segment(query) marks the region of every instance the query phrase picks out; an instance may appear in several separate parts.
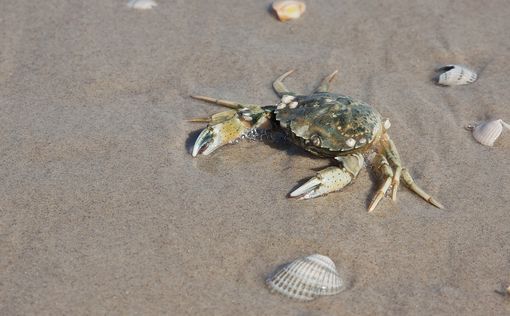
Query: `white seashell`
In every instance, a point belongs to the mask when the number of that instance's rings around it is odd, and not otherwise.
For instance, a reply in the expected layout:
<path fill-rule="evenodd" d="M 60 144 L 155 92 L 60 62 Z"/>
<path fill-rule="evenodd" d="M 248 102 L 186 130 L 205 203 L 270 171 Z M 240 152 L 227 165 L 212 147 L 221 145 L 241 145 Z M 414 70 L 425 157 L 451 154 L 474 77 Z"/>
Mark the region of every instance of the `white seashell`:
<path fill-rule="evenodd" d="M 504 126 L 505 127 L 510 130 L 510 125 L 506 123 L 500 119 L 480 123 L 475 126 L 468 126 L 468 128 L 472 129 L 473 137 L 480 143 L 486 146 L 493 146 L 495 141 L 498 139 L 501 134 Z"/>
<path fill-rule="evenodd" d="M 477 74 L 473 71 L 465 67 L 457 65 L 447 65 L 438 69 L 439 72 L 442 72 L 437 79 L 437 83 L 441 85 L 449 86 L 456 85 L 463 85 L 468 84 L 474 82 L 477 78 Z"/>
<path fill-rule="evenodd" d="M 151 0 L 130 0 L 127 5 L 128 5 L 128 7 L 136 9 L 141 9 L 143 10 L 148 9 L 152 9 L 152 7 L 157 6 L 157 3 L 155 1 Z"/>
<path fill-rule="evenodd" d="M 300 258 L 286 265 L 279 270 L 267 280 L 267 284 L 272 292 L 277 292 L 289 298 L 300 300 L 312 300 L 319 296 L 336 294 L 344 290 L 345 286 L 344 281 L 340 276 L 333 261 L 327 257 L 319 254 L 315 254 L 306 257 Z"/>
<path fill-rule="evenodd" d="M 305 3 L 301 1 L 284 0 L 282 1 L 275 1 L 272 5 L 273 9 L 276 13 L 280 21 L 285 21 L 299 18 L 304 12 L 306 8 Z"/>

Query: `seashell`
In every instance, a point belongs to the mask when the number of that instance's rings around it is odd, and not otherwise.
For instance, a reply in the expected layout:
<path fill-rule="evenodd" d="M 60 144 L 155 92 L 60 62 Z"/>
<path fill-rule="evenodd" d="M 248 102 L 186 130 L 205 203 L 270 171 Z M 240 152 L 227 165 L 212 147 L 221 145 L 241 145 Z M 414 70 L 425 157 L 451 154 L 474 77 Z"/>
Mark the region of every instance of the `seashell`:
<path fill-rule="evenodd" d="M 272 292 L 277 292 L 289 298 L 308 301 L 314 299 L 319 296 L 336 294 L 345 289 L 344 281 L 340 276 L 333 261 L 329 257 L 318 254 L 314 254 L 309 256 L 298 259 L 284 266 L 278 270 L 267 280 L 267 284 Z"/>
<path fill-rule="evenodd" d="M 128 5 L 128 7 L 136 9 L 141 9 L 143 10 L 148 9 L 152 9 L 152 7 L 157 6 L 157 3 L 155 1 L 151 0 L 130 0 L 127 5 Z"/>
<path fill-rule="evenodd" d="M 500 119 L 480 123 L 474 126 L 471 125 L 467 128 L 472 130 L 473 136 L 478 142 L 486 146 L 492 147 L 501 134 L 504 126 L 505 127 L 510 130 L 510 125 L 506 123 Z"/>
<path fill-rule="evenodd" d="M 301 1 L 284 0 L 282 1 L 275 1 L 272 5 L 273 10 L 275 11 L 277 15 L 279 20 L 284 22 L 285 21 L 299 18 L 304 12 L 306 8 L 305 3 Z"/>
<path fill-rule="evenodd" d="M 437 71 L 442 72 L 437 79 L 437 83 L 441 85 L 449 86 L 458 85 L 465 85 L 474 82 L 477 78 L 477 74 L 473 71 L 465 67 L 458 65 L 447 65 L 438 69 Z"/>

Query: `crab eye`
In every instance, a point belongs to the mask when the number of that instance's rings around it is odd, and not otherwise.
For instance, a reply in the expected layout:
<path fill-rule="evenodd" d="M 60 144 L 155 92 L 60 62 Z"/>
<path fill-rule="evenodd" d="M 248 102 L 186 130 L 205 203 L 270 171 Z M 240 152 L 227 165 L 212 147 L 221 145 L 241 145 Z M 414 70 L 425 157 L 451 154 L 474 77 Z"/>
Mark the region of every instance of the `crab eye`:
<path fill-rule="evenodd" d="M 310 139 L 313 145 L 317 147 L 319 147 L 321 144 L 321 140 L 319 135 L 315 134 L 313 135 L 312 135 Z"/>

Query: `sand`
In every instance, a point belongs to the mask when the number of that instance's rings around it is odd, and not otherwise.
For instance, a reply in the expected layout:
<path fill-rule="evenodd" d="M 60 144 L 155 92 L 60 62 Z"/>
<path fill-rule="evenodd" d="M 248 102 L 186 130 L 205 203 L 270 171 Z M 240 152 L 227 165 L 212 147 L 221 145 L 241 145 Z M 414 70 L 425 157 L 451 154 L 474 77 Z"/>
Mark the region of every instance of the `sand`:
<path fill-rule="evenodd" d="M 493 148 L 482 147 L 463 127 L 470 122 L 490 118 L 510 119 L 510 58 L 510 6 L 507 0 L 481 1 L 310 1 L 305 15 L 297 21 L 280 24 L 268 10 L 269 1 L 158 1 L 158 7 L 145 11 L 128 9 L 124 0 L 59 1 L 2 0 L 0 24 L 0 315 L 157 315 L 501 315 L 510 313 L 510 300 L 494 292 L 510 282 L 510 172 L 509 167 L 510 133 L 506 132 Z M 395 204 L 386 197 L 372 215 L 365 212 L 370 198 L 375 193 L 377 179 L 365 170 L 345 191 L 310 201 L 287 200 L 286 195 L 302 181 L 330 163 L 327 159 L 315 159 L 291 145 L 244 142 L 223 148 L 212 155 L 192 158 L 189 151 L 202 125 L 186 123 L 186 119 L 209 115 L 221 109 L 189 98 L 194 93 L 266 105 L 277 102 L 270 83 L 283 72 L 293 68 L 299 69 L 286 81 L 289 87 L 304 94 L 310 92 L 322 77 L 339 68 L 333 90 L 371 103 L 393 123 L 390 131 L 404 162 L 419 184 L 448 207 L 444 211 L 432 207 L 403 187 Z M 276 266 L 312 252 L 330 256 L 346 274 L 348 289 L 338 295 L 306 303 L 291 301 L 268 292 L 263 280 Z M 479 73 L 479 80 L 471 86 L 440 88 L 431 81 L 435 67 L 452 63 L 468 65 Z"/>

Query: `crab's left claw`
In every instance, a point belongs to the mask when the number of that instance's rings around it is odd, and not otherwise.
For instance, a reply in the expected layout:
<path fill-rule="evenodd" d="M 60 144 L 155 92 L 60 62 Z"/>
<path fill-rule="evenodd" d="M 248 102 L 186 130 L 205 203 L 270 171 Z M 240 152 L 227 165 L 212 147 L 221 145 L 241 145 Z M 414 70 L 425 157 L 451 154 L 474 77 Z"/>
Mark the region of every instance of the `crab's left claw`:
<path fill-rule="evenodd" d="M 202 131 L 195 142 L 193 147 L 192 156 L 195 157 L 199 154 L 207 155 L 212 152 L 218 147 L 220 146 L 218 138 L 214 139 L 215 132 L 213 127 L 207 127 Z"/>
<path fill-rule="evenodd" d="M 214 115 L 209 119 L 209 124 L 199 135 L 193 147 L 192 156 L 195 157 L 200 154 L 207 155 L 211 153 L 221 146 L 234 142 L 245 134 L 249 128 L 249 124 L 243 120 L 240 119 L 236 111 L 232 110 L 229 111 L 221 112 Z M 202 121 L 201 119 L 191 121 Z"/>

